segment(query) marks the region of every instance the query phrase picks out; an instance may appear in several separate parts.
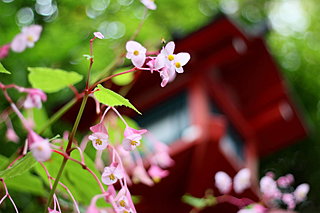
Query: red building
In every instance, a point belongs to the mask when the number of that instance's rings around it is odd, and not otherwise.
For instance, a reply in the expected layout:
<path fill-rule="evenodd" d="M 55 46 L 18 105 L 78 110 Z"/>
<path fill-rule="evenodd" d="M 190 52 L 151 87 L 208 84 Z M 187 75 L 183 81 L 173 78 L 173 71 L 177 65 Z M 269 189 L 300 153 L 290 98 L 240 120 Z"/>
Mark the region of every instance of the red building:
<path fill-rule="evenodd" d="M 159 75 L 141 72 L 127 96 L 131 101 L 144 115 L 136 119 L 143 128 L 147 128 L 162 141 L 170 145 L 171 155 L 176 163 L 170 170 L 170 176 L 164 179 L 153 187 L 138 185 L 132 187 L 133 194 L 142 196 L 141 203 L 137 205 L 138 212 L 188 212 L 189 206 L 181 202 L 181 196 L 187 193 L 197 197 L 202 197 L 207 189 L 212 187 L 215 191 L 215 195 L 219 195 L 214 186 L 214 174 L 220 170 L 226 171 L 232 177 L 240 168 L 249 167 L 256 176 L 259 158 L 290 145 L 306 136 L 306 130 L 298 112 L 289 95 L 287 86 L 276 64 L 270 55 L 262 37 L 248 37 L 243 33 L 227 18 L 223 17 L 209 25 L 183 39 L 176 42 L 176 52 L 190 52 L 191 60 L 185 68 L 185 73 L 179 74 L 173 83 L 168 84 L 165 88 L 161 88 Z M 237 208 L 230 205 L 220 204 L 204 212 L 236 212 Z M 255 187 L 246 191 L 245 195 L 255 199 L 257 195 Z"/>

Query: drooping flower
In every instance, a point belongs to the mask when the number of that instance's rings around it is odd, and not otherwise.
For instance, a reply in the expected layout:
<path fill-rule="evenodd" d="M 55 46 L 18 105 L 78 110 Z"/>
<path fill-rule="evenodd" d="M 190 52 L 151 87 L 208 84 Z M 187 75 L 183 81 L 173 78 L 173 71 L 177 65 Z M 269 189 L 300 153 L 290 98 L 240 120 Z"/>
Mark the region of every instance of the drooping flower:
<path fill-rule="evenodd" d="M 95 32 L 93 33 L 96 38 L 100 39 L 104 39 L 104 35 L 100 32 Z"/>
<path fill-rule="evenodd" d="M 222 171 L 220 171 L 215 174 L 215 185 L 222 194 L 226 194 L 230 192 L 231 190 L 232 181 L 229 175 Z"/>
<path fill-rule="evenodd" d="M 151 10 L 155 10 L 157 7 L 155 3 L 154 4 L 154 0 L 140 0 L 142 4 L 146 5 L 144 6 Z"/>
<path fill-rule="evenodd" d="M 10 44 L 7 44 L 0 47 L 0 59 L 6 58 L 9 53 L 10 48 Z"/>
<path fill-rule="evenodd" d="M 161 87 L 165 87 L 167 84 L 167 83 L 171 82 L 175 79 L 176 75 L 176 72 L 172 69 L 170 69 L 166 67 L 165 67 L 159 72 L 160 74 L 161 79 L 162 77 Z"/>
<path fill-rule="evenodd" d="M 147 67 L 148 65 L 152 74 L 154 72 L 152 71 L 158 70 L 158 71 L 165 66 L 165 59 L 163 54 L 158 54 L 158 56 L 156 57 L 150 57 L 150 60 L 146 63 Z"/>
<path fill-rule="evenodd" d="M 107 130 L 103 124 L 104 123 L 99 123 L 95 125 L 91 127 L 90 126 L 90 130 L 94 133 L 87 138 L 90 140 L 91 140 L 93 145 L 95 149 L 99 150 L 103 150 L 108 146 L 109 142 L 109 136 Z"/>
<path fill-rule="evenodd" d="M 234 178 L 234 191 L 237 193 L 242 193 L 245 189 L 249 188 L 251 184 L 250 183 L 250 178 L 251 174 L 249 169 L 248 168 L 244 168 L 239 171 Z"/>
<path fill-rule="evenodd" d="M 174 160 L 170 157 L 169 152 L 169 147 L 165 144 L 157 141 L 154 145 L 154 154 L 151 158 L 151 162 L 158 165 L 162 168 L 167 168 L 173 165 L 174 164 Z"/>
<path fill-rule="evenodd" d="M 154 184 L 150 177 L 148 175 L 145 169 L 142 165 L 138 165 L 134 168 L 133 172 L 133 176 L 132 179 L 135 184 L 136 182 L 136 184 L 141 182 L 142 183 L 149 186 L 153 186 Z"/>
<path fill-rule="evenodd" d="M 155 183 L 160 182 L 161 179 L 168 176 L 169 175 L 169 171 L 168 170 L 164 170 L 160 168 L 160 167 L 156 165 L 153 165 L 149 168 L 148 173 L 152 178 Z"/>
<path fill-rule="evenodd" d="M 6 132 L 6 136 L 9 141 L 15 142 L 15 143 L 19 141 L 19 138 L 13 128 L 8 128 Z"/>
<path fill-rule="evenodd" d="M 142 138 L 142 134 L 146 133 L 147 131 L 146 129 L 138 130 L 134 129 L 130 127 L 126 127 L 125 132 L 124 130 L 124 135 L 125 137 L 122 143 L 123 147 L 126 151 L 131 151 L 135 149 L 136 147 L 140 145 L 140 141 Z"/>
<path fill-rule="evenodd" d="M 136 68 L 141 68 L 143 65 L 146 59 L 146 48 L 145 48 L 139 43 L 135 41 L 128 41 L 126 44 L 126 49 L 127 51 L 126 58 L 131 59 L 132 62 L 134 66 L 138 67 Z"/>
<path fill-rule="evenodd" d="M 20 52 L 24 51 L 27 47 L 33 47 L 35 42 L 39 40 L 42 29 L 43 28 L 39 25 L 30 25 L 32 26 L 25 27 L 23 28 L 21 33 L 17 35 L 16 35 L 11 44 L 11 49 L 15 52 Z"/>
<path fill-rule="evenodd" d="M 46 139 L 41 140 L 43 141 L 37 141 L 33 143 L 30 145 L 30 149 L 32 153 L 36 160 L 41 162 L 49 160 L 51 156 L 52 151 L 50 145 L 49 141 Z"/>
<path fill-rule="evenodd" d="M 123 172 L 119 165 L 117 165 L 111 164 L 110 167 L 105 167 L 102 176 L 102 182 L 107 185 L 111 185 L 117 182 L 117 180 L 123 178 Z"/>
<path fill-rule="evenodd" d="M 307 198 L 307 195 L 310 189 L 310 188 L 309 184 L 304 183 L 304 184 L 299 185 L 294 192 L 294 196 L 296 200 L 297 203 L 299 203 L 303 201 Z"/>
<path fill-rule="evenodd" d="M 42 102 L 46 101 L 47 97 L 45 93 L 41 90 L 40 89 L 28 88 L 22 88 L 18 90 L 22 91 L 20 92 L 24 92 L 28 93 L 26 99 L 24 103 L 24 107 L 28 109 L 29 108 L 41 108 L 42 106 Z"/>

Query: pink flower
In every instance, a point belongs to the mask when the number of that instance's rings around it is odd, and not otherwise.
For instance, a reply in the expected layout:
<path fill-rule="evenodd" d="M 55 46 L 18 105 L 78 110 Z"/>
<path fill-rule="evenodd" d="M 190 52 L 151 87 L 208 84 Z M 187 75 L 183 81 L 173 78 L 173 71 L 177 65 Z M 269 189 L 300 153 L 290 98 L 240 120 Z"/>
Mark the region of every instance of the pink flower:
<path fill-rule="evenodd" d="M 123 147 L 126 151 L 131 151 L 137 148 L 135 147 L 140 145 L 140 141 L 142 138 L 142 134 L 146 133 L 148 131 L 144 129 L 140 130 L 137 130 L 130 127 L 126 127 L 125 132 L 124 130 L 124 135 L 125 137 L 122 143 Z"/>
<path fill-rule="evenodd" d="M 0 47 L 0 59 L 2 59 L 6 57 L 7 57 L 7 56 L 9 53 L 10 48 L 10 44 L 7 44 Z"/>
<path fill-rule="evenodd" d="M 226 194 L 230 192 L 231 190 L 232 181 L 229 175 L 222 171 L 220 171 L 215 174 L 215 186 L 217 187 L 221 194 Z"/>
<path fill-rule="evenodd" d="M 114 167 L 114 163 L 113 165 L 112 163 L 110 167 L 105 167 L 102 176 L 102 182 L 107 185 L 111 185 L 117 182 L 117 180 L 123 178 L 123 172 L 119 165 L 115 166 Z"/>
<path fill-rule="evenodd" d="M 16 35 L 11 44 L 11 49 L 15 52 L 20 52 L 24 51 L 27 47 L 33 47 L 35 42 L 39 40 L 42 29 L 43 28 L 39 25 L 30 25 L 32 26 L 25 27 L 23 28 L 21 33 L 17 35 Z"/>
<path fill-rule="evenodd" d="M 28 94 L 24 103 L 24 107 L 27 108 L 41 108 L 42 106 L 42 101 L 46 101 L 47 98 L 45 93 L 42 90 L 38 89 L 32 89 L 34 88 L 28 89 L 22 88 L 18 91 L 29 93 Z"/>
<path fill-rule="evenodd" d="M 159 72 L 160 74 L 161 79 L 162 77 L 161 87 L 165 87 L 167 84 L 167 83 L 171 82 L 175 79 L 176 75 L 176 72 L 172 69 L 170 69 L 166 67 L 165 67 Z"/>
<path fill-rule="evenodd" d="M 296 204 L 294 198 L 294 196 L 292 194 L 288 193 L 284 193 L 282 197 L 282 201 L 287 205 L 287 209 L 292 210 L 295 208 Z"/>
<path fill-rule="evenodd" d="M 48 212 L 51 213 L 59 213 L 61 212 L 54 209 L 48 208 Z"/>
<path fill-rule="evenodd" d="M 100 39 L 104 39 L 104 35 L 100 32 L 95 32 L 93 33 L 95 37 Z"/>
<path fill-rule="evenodd" d="M 140 0 L 142 4 L 144 4 L 147 8 L 151 10 L 155 10 L 157 8 L 155 2 L 154 4 L 154 0 Z"/>
<path fill-rule="evenodd" d="M 136 68 L 141 68 L 143 65 L 146 59 L 146 48 L 145 48 L 139 43 L 135 41 L 128 41 L 126 44 L 126 49 L 127 51 L 126 58 L 131 59 L 132 62 L 134 66 L 138 67 Z"/>
<path fill-rule="evenodd" d="M 274 180 L 269 176 L 265 176 L 261 178 L 260 183 L 260 190 L 265 198 L 269 199 L 273 199 L 278 198 L 281 196 L 281 193 L 277 187 L 277 184 L 275 180 Z"/>
<path fill-rule="evenodd" d="M 297 203 L 299 203 L 303 201 L 307 198 L 307 195 L 310 189 L 310 188 L 309 184 L 304 183 L 304 184 L 299 185 L 294 192 L 294 196 L 296 200 Z"/>
<path fill-rule="evenodd" d="M 153 181 L 157 183 L 158 182 L 163 178 L 168 176 L 169 175 L 169 171 L 168 170 L 164 170 L 160 168 L 160 167 L 156 165 L 153 165 L 149 168 L 148 173 L 151 177 L 152 177 Z"/>
<path fill-rule="evenodd" d="M 41 162 L 46 161 L 49 159 L 50 159 L 52 151 L 50 145 L 49 141 L 47 139 L 43 139 L 45 140 L 35 142 L 30 145 L 30 149 L 32 153 L 36 160 Z"/>
<path fill-rule="evenodd" d="M 99 123 L 95 125 L 91 127 L 90 126 L 90 130 L 94 133 L 87 138 L 90 140 L 91 140 L 93 145 L 95 149 L 99 150 L 103 150 L 108 146 L 109 142 L 109 136 L 107 130 L 103 124 L 104 123 Z"/>
<path fill-rule="evenodd" d="M 182 53 L 174 54 L 175 45 L 173 41 L 171 41 L 162 49 L 160 54 L 164 55 L 165 61 L 169 69 L 172 69 L 177 71 L 175 72 L 182 73 L 184 72 L 183 67 L 190 59 L 190 54 L 188 53 Z"/>
<path fill-rule="evenodd" d="M 244 168 L 239 171 L 234 178 L 234 191 L 237 193 L 242 193 L 245 189 L 249 188 L 251 184 L 250 183 L 250 178 L 251 174 L 249 169 L 248 168 Z"/>
<path fill-rule="evenodd" d="M 130 193 L 127 187 L 122 187 L 115 198 L 116 204 L 117 205 L 116 212 L 125 213 L 132 213 L 136 212 L 132 200 Z"/>
<path fill-rule="evenodd" d="M 152 74 L 154 70 L 159 70 L 165 66 L 165 62 L 164 55 L 162 54 L 160 54 L 156 57 L 148 57 L 151 59 L 146 63 L 147 67 L 148 65 Z"/>
<path fill-rule="evenodd" d="M 151 158 L 151 162 L 158 165 L 162 168 L 166 168 L 171 166 L 174 164 L 174 160 L 170 157 L 169 152 L 169 147 L 165 144 L 160 142 L 156 142 L 154 146 L 154 154 Z"/>
<path fill-rule="evenodd" d="M 87 208 L 86 213 L 100 213 L 99 209 L 97 208 L 95 204 L 92 204 Z"/>
<path fill-rule="evenodd" d="M 150 177 L 148 175 L 144 167 L 139 165 L 135 167 L 133 171 L 133 176 L 132 178 L 134 183 L 136 183 L 136 184 L 141 182 L 142 183 L 149 186 L 153 186 L 154 184 Z"/>

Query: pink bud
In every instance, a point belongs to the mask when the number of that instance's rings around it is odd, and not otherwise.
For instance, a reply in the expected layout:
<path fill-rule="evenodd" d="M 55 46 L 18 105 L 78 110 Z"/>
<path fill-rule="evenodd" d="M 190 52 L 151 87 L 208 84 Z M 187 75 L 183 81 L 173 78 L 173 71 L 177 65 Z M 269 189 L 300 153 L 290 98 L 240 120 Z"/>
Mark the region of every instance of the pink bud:
<path fill-rule="evenodd" d="M 94 36 L 97 38 L 102 39 L 104 39 L 104 35 L 100 32 L 94 32 Z"/>
<path fill-rule="evenodd" d="M 0 47 L 0 59 L 6 58 L 9 53 L 10 48 L 10 44 L 7 44 Z"/>
<path fill-rule="evenodd" d="M 19 141 L 19 138 L 13 128 L 8 128 L 6 132 L 6 136 L 9 141 L 15 142 L 15 143 Z"/>
<path fill-rule="evenodd" d="M 236 193 L 242 193 L 245 189 L 249 188 L 251 184 L 250 181 L 251 174 L 249 169 L 248 168 L 244 168 L 239 171 L 234 178 L 234 189 Z"/>
<path fill-rule="evenodd" d="M 299 203 L 303 201 L 307 198 L 307 195 L 310 189 L 310 188 L 309 184 L 304 183 L 304 184 L 299 185 L 294 192 L 294 196 L 298 204 Z"/>
<path fill-rule="evenodd" d="M 293 195 L 289 193 L 285 193 L 284 195 L 283 193 L 282 200 L 285 204 L 286 204 L 288 209 L 291 210 L 293 210 L 295 208 L 296 204 L 294 198 L 294 196 Z"/>
<path fill-rule="evenodd" d="M 144 167 L 139 165 L 135 167 L 133 171 L 133 176 L 132 178 L 134 183 L 136 183 L 136 184 L 141 182 L 142 183 L 149 186 L 153 186 L 154 184 L 153 182 L 148 175 Z"/>
<path fill-rule="evenodd" d="M 232 181 L 229 175 L 222 171 L 220 171 L 215 174 L 215 185 L 222 194 L 226 194 L 230 192 L 231 190 Z"/>

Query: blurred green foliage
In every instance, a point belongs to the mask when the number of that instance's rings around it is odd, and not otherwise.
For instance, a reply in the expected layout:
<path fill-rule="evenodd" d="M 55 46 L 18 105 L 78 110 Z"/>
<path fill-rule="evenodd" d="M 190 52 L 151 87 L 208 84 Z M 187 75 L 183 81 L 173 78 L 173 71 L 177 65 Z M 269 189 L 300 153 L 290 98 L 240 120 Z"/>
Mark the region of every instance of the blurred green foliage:
<path fill-rule="evenodd" d="M 320 74 L 319 70 L 320 62 L 320 4 L 317 0 L 165 0 L 157 0 L 158 10 L 148 12 L 144 25 L 136 40 L 142 42 L 149 50 L 154 50 L 160 45 L 162 37 L 168 40 L 186 35 L 211 22 L 218 13 L 225 13 L 237 22 L 247 32 L 253 34 L 259 34 L 269 27 L 265 37 L 271 53 L 275 58 L 294 94 L 295 101 L 299 103 L 310 129 L 310 138 L 287 149 L 281 151 L 262 160 L 261 169 L 262 174 L 268 170 L 272 170 L 279 176 L 288 173 L 294 173 L 297 183 L 307 182 L 311 184 L 310 200 L 305 205 L 302 212 L 318 212 L 320 208 L 318 196 L 320 189 L 319 179 L 320 175 L 320 134 L 318 130 L 320 126 Z M 49 0 L 1 0 L 0 5 L 0 45 L 10 43 L 14 36 L 19 33 L 22 26 L 34 23 L 43 25 L 43 32 L 40 39 L 33 48 L 27 50 L 19 54 L 11 51 L 9 57 L 0 62 L 13 74 L 9 75 L 1 74 L 0 78 L 3 83 L 15 83 L 21 86 L 30 86 L 27 80 L 27 67 L 41 67 L 60 68 L 66 70 L 74 70 L 81 74 L 85 74 L 88 67 L 88 61 L 82 56 L 89 53 L 89 40 L 92 36 L 92 32 L 100 31 L 108 38 L 94 43 L 94 60 L 93 75 L 100 75 L 105 69 L 124 49 L 124 44 L 134 33 L 144 16 L 145 9 L 138 0 L 65 0 L 61 1 Z M 38 188 L 38 192 L 31 187 L 22 189 L 19 183 L 24 181 L 19 176 L 8 184 L 18 205 L 25 212 L 40 212 L 38 203 L 45 203 L 39 196 L 45 194 L 44 185 L 35 180 L 34 170 L 23 179 Z M 0 124 L 1 145 L 0 152 L 5 160 L 22 144 L 26 135 L 16 118 L 12 116 L 15 128 L 21 139 L 20 144 L 9 143 L 4 137 L 5 133 L 5 125 Z M 67 88 L 48 96 L 48 101 L 44 104 L 47 112 L 42 112 L 45 121 L 46 114 L 51 115 L 56 108 L 72 97 L 72 92 Z M 47 134 L 63 134 L 63 127 L 69 128 L 68 124 L 60 122 L 55 126 L 54 131 L 48 130 Z M 87 205 L 89 197 L 80 197 L 86 195 L 84 190 L 74 195 Z M 83 186 L 82 179 L 72 178 L 72 168 L 71 175 L 67 181 Z M 9 213 L 12 209 L 7 202 L 0 207 L 4 211 Z M 0 109 L 5 109 L 9 105 L 4 101 L 0 101 Z M 16 101 L 18 97 L 16 92 L 10 90 L 10 94 Z M 84 81 L 76 86 L 83 89 Z M 38 122 L 44 122 L 40 117 L 38 115 Z M 34 193 L 29 195 L 20 191 Z M 0 100 L 4 100 L 1 93 Z M 36 171 L 40 172 L 37 166 Z"/>

